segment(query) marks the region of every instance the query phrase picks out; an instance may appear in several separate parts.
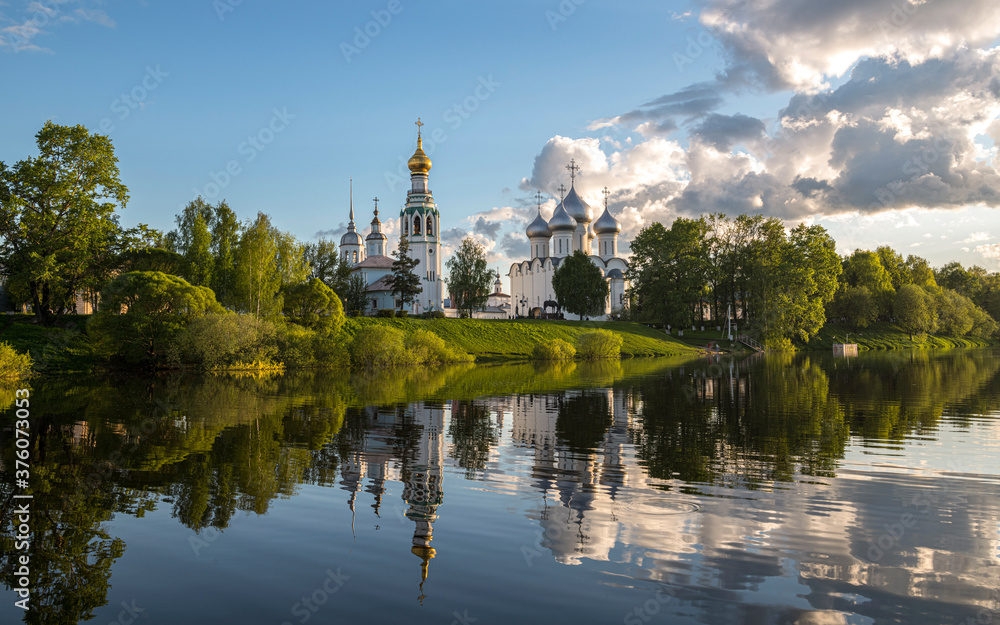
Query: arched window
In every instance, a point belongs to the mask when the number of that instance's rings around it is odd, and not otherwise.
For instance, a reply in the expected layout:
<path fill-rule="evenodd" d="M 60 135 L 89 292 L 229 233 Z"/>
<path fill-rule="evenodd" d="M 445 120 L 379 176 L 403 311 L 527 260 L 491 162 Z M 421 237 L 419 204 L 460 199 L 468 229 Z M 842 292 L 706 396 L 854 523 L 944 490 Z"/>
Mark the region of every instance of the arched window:
<path fill-rule="evenodd" d="M 413 235 L 417 235 L 421 234 L 421 223 L 420 216 L 416 215 L 414 218 L 413 227 Z"/>
<path fill-rule="evenodd" d="M 358 261 L 358 253 L 359 252 L 355 251 L 353 253 L 353 262 L 357 263 Z"/>
<path fill-rule="evenodd" d="M 403 236 L 408 236 L 409 226 L 409 221 L 404 219 L 403 222 Z"/>
<path fill-rule="evenodd" d="M 427 236 L 433 236 L 433 221 L 431 217 L 426 218 L 425 228 Z"/>

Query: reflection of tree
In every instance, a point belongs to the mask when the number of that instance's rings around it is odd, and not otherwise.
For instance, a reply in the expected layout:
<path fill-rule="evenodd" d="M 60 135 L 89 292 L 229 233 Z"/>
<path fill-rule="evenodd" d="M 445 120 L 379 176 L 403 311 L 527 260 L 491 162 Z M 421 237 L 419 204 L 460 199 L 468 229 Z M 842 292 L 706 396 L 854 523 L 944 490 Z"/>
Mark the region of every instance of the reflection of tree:
<path fill-rule="evenodd" d="M 612 418 L 607 393 L 597 393 L 585 391 L 578 395 L 565 397 L 560 402 L 556 423 L 556 433 L 560 443 L 576 453 L 592 453 L 599 447 L 603 440 Z"/>
<path fill-rule="evenodd" d="M 469 402 L 457 401 L 452 403 L 452 410 L 448 433 L 453 443 L 450 455 L 466 470 L 465 474 L 467 478 L 474 479 L 480 471 L 484 470 L 492 447 L 499 443 L 499 433 L 492 420 L 487 406 Z"/>

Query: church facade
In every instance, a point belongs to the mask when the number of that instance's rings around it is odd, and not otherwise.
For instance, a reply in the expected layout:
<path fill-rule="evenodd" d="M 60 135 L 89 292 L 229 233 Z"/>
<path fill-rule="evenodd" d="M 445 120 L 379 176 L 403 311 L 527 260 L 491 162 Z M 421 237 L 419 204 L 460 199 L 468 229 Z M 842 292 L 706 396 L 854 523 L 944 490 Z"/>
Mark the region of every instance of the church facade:
<path fill-rule="evenodd" d="M 412 314 L 443 310 L 444 282 L 442 276 L 442 245 L 440 239 L 440 216 L 428 184 L 428 174 L 432 164 L 422 148 L 422 138 L 419 128 L 423 124 L 418 121 L 417 149 L 407 163 L 411 173 L 411 188 L 407 194 L 406 202 L 399 215 L 399 235 L 409 243 L 409 255 L 419 262 L 413 270 L 421 280 L 421 292 L 407 310 Z M 365 312 L 371 315 L 381 309 L 400 309 L 399 303 L 390 286 L 393 258 L 387 255 L 388 237 L 383 233 L 376 197 L 374 213 L 369 234 L 363 239 L 355 224 L 352 190 L 348 232 L 343 235 L 340 245 L 340 255 L 352 268 L 352 273 L 361 275 L 368 287 L 370 306 Z"/>
<path fill-rule="evenodd" d="M 607 189 L 605 189 L 605 205 L 603 213 L 595 221 L 593 209 L 575 190 L 576 164 L 572 161 L 568 167 L 571 174 L 571 187 L 554 210 L 549 220 L 542 218 L 540 204 L 536 218 L 527 227 L 526 234 L 530 244 L 530 258 L 513 264 L 508 274 L 511 286 L 512 305 L 517 316 L 538 316 L 556 309 L 556 299 L 552 284 L 552 276 L 564 259 L 578 250 L 583 250 L 604 275 L 609 287 L 604 313 L 592 319 L 607 320 L 614 310 L 625 307 L 627 261 L 619 255 L 618 240 L 622 225 L 611 214 L 607 205 Z"/>

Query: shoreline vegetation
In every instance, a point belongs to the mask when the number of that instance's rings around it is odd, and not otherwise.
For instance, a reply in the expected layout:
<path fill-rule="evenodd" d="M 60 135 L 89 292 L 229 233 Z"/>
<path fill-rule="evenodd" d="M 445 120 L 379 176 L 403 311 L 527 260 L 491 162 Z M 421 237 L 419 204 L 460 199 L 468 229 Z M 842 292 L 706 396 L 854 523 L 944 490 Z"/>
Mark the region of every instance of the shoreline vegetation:
<path fill-rule="evenodd" d="M 498 320 L 347 317 L 337 333 L 318 334 L 290 323 L 280 330 L 246 316 L 230 314 L 219 316 L 225 332 L 247 331 L 246 323 L 251 323 L 257 337 L 238 336 L 239 345 L 219 343 L 206 333 L 175 337 L 175 344 L 161 350 L 161 356 L 138 368 L 144 371 L 191 371 L 248 376 L 271 376 L 298 369 L 333 369 L 355 373 L 416 365 L 449 365 L 475 363 L 532 362 L 540 366 L 566 361 L 616 360 L 651 357 L 700 357 L 712 350 L 739 353 L 747 348 L 721 339 L 718 330 L 688 331 L 682 336 L 639 323 L 548 320 Z M 6 315 L 0 322 L 0 382 L 12 382 L 35 374 L 135 369 L 135 365 L 113 355 L 88 331 L 91 315 L 66 315 L 52 328 L 34 324 L 32 315 Z M 858 333 L 845 324 L 828 323 L 807 343 L 795 344 L 796 351 L 829 351 L 834 343 L 856 342 L 861 350 L 932 349 L 990 347 L 998 344 L 994 339 L 932 335 L 912 337 L 896 324 L 878 322 Z M 192 361 L 189 352 L 191 342 L 198 342 L 202 359 Z"/>

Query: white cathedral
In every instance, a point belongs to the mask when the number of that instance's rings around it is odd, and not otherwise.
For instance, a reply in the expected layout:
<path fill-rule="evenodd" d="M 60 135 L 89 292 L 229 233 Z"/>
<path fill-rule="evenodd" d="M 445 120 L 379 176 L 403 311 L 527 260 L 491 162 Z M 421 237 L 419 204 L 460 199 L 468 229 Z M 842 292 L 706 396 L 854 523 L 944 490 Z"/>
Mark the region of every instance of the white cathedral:
<path fill-rule="evenodd" d="M 401 236 L 409 241 L 410 256 L 419 261 L 413 272 L 421 278 L 422 291 L 411 305 L 409 312 L 413 314 L 443 310 L 442 246 L 440 239 L 440 216 L 428 186 L 428 173 L 432 165 L 431 161 L 423 150 L 420 128 L 423 124 L 418 120 L 418 135 L 416 151 L 407 163 L 411 174 L 411 189 L 407 194 L 407 201 L 399 216 Z M 368 286 L 370 305 L 365 312 L 370 314 L 382 309 L 399 309 L 389 282 L 391 278 L 393 258 L 387 255 L 388 238 L 383 232 L 376 199 L 371 231 L 363 240 L 356 228 L 352 192 L 348 229 L 341 239 L 340 250 L 342 257 L 352 268 L 352 273 L 360 274 Z"/>
<path fill-rule="evenodd" d="M 610 213 L 607 203 L 608 192 L 605 187 L 605 205 L 603 214 L 595 220 L 592 208 L 580 197 L 575 188 L 575 177 L 579 169 L 572 160 L 568 167 L 571 178 L 570 190 L 555 208 L 549 221 L 542 218 L 540 203 L 537 216 L 527 227 L 526 232 L 530 245 L 530 258 L 512 265 L 508 274 L 511 284 L 512 304 L 517 315 L 536 317 L 555 310 L 556 299 L 552 284 L 552 276 L 563 260 L 578 250 L 585 251 L 594 265 L 601 269 L 609 286 L 609 295 L 606 301 L 604 314 L 592 319 L 607 320 L 614 309 L 625 308 L 626 274 L 629 263 L 619 256 L 618 239 L 622 226 Z"/>

